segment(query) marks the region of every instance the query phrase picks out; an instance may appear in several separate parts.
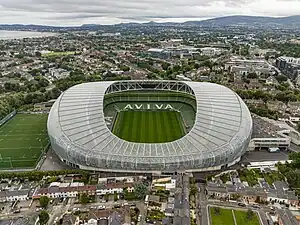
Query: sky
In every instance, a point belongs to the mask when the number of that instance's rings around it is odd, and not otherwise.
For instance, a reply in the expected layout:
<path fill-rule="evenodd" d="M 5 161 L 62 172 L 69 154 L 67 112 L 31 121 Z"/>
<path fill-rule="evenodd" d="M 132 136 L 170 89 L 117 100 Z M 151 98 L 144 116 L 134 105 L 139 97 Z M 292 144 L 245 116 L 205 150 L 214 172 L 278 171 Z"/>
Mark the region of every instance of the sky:
<path fill-rule="evenodd" d="M 74 26 L 84 24 L 112 24 L 124 22 L 147 22 L 151 21 L 160 22 L 180 22 L 194 20 L 200 20 L 222 16 L 235 15 L 275 16 L 277 17 L 295 15 L 300 15 L 300 0 L 0 0 L 0 24 L 38 24 L 62 26 Z"/>

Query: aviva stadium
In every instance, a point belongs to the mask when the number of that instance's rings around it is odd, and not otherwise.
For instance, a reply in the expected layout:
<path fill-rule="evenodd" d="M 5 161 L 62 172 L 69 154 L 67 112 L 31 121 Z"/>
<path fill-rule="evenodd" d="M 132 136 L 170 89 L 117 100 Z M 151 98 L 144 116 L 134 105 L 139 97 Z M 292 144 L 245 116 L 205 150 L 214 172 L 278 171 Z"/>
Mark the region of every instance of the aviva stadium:
<path fill-rule="evenodd" d="M 211 83 L 197 82 L 149 80 L 145 81 L 134 80 L 130 81 L 116 81 L 85 83 L 74 86 L 62 93 L 53 106 L 48 117 L 48 133 L 50 137 L 52 148 L 62 161 L 76 168 L 99 171 L 157 173 L 164 172 L 185 171 L 190 172 L 222 169 L 238 162 L 248 147 L 252 130 L 252 121 L 250 113 L 246 105 L 238 95 L 226 87 Z"/>

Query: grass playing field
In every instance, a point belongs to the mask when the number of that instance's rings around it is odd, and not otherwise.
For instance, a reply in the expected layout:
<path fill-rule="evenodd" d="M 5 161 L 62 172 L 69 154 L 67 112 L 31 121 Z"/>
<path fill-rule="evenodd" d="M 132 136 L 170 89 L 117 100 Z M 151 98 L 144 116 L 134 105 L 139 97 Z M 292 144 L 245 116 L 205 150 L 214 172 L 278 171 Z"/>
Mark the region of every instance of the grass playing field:
<path fill-rule="evenodd" d="M 48 114 L 18 114 L 1 127 L 0 128 L 0 169 L 21 168 L 33 168 L 36 164 L 40 157 L 43 150 L 47 145 L 49 141 L 48 138 L 46 125 Z"/>
<path fill-rule="evenodd" d="M 73 55 L 77 52 L 70 51 L 66 51 L 68 52 L 51 52 L 42 54 L 43 57 L 47 57 L 58 56 Z"/>
<path fill-rule="evenodd" d="M 239 211 L 235 210 L 234 212 L 237 224 L 250 225 L 260 225 L 260 223 L 257 215 L 255 213 L 253 217 L 254 218 L 249 219 L 247 216 L 247 212 L 245 211 Z"/>
<path fill-rule="evenodd" d="M 179 112 L 173 111 L 122 111 L 118 113 L 113 129 L 113 133 L 119 137 L 123 139 L 131 142 L 148 143 L 157 143 L 168 142 L 173 141 L 183 136 L 185 133 L 184 127 L 182 123 L 181 117 Z"/>
<path fill-rule="evenodd" d="M 232 212 L 232 210 L 228 209 L 226 209 L 220 208 L 219 214 L 216 214 L 214 208 L 215 207 L 210 207 L 210 213 L 212 221 L 211 222 L 212 225 L 234 225 L 234 220 Z"/>
<path fill-rule="evenodd" d="M 209 210 L 210 210 L 211 222 L 212 225 L 231 225 L 235 224 L 234 221 L 234 217 L 235 217 L 237 225 L 259 225 L 260 223 L 258 217 L 256 213 L 254 213 L 252 218 L 247 218 L 247 211 L 235 210 L 220 208 L 219 209 L 219 213 L 216 213 L 215 208 L 217 207 L 210 207 Z"/>

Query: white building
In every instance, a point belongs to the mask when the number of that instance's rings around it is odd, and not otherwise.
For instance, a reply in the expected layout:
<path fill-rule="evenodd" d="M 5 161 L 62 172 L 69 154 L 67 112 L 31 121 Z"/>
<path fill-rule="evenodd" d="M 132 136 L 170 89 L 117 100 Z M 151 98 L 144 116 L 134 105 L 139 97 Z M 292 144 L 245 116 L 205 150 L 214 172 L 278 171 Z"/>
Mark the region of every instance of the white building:
<path fill-rule="evenodd" d="M 222 50 L 218 48 L 207 47 L 199 49 L 201 50 L 201 55 L 209 56 L 213 56 L 220 55 L 222 52 Z"/>
<path fill-rule="evenodd" d="M 175 188 L 176 186 L 176 179 L 170 178 L 172 177 L 166 177 L 168 178 L 164 178 L 153 180 L 152 185 L 155 187 L 162 187 L 166 189 L 166 190 L 170 190 Z"/>
<path fill-rule="evenodd" d="M 255 138 L 251 139 L 250 143 L 249 144 L 249 148 L 250 150 L 254 150 L 254 148 L 263 148 L 278 147 L 287 148 L 289 147 L 291 142 L 291 138 L 287 137 L 285 138 Z"/>
<path fill-rule="evenodd" d="M 65 197 L 74 198 L 78 196 L 78 195 L 82 193 L 86 193 L 89 195 L 94 195 L 96 192 L 96 186 L 92 185 L 84 185 L 84 183 L 75 182 L 73 183 L 64 183 L 54 182 L 50 184 L 48 188 L 41 188 L 36 191 L 33 198 L 38 198 L 42 196 L 47 196 L 50 198 L 67 198 Z"/>
<path fill-rule="evenodd" d="M 134 190 L 133 183 L 111 183 L 113 184 L 109 184 L 99 185 L 97 187 L 97 192 L 96 190 L 97 195 L 102 195 L 118 193 L 119 194 L 124 192 L 124 188 L 125 189 L 129 192 L 133 192 Z"/>
<path fill-rule="evenodd" d="M 293 161 L 289 160 L 285 160 L 281 161 L 271 161 L 255 162 L 249 162 L 249 165 L 247 165 L 248 170 L 249 169 L 262 169 L 262 170 L 267 168 L 273 170 L 277 169 L 276 168 L 276 164 L 281 163 L 281 164 L 285 164 L 286 162 L 290 163 Z"/>
<path fill-rule="evenodd" d="M 259 75 L 262 74 L 267 74 L 271 72 L 273 70 L 271 65 L 269 65 L 267 61 L 263 60 L 249 60 L 239 59 L 233 58 L 232 60 L 226 63 L 225 64 L 225 70 L 241 75 L 246 75 L 249 73 L 255 73 Z"/>

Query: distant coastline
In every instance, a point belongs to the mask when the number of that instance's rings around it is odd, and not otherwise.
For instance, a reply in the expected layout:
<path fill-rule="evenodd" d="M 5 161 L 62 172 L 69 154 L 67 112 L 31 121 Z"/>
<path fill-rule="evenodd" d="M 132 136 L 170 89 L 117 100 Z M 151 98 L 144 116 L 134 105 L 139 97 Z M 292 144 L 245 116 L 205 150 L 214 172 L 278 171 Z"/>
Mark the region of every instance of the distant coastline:
<path fill-rule="evenodd" d="M 0 40 L 20 39 L 25 38 L 31 38 L 44 37 L 53 36 L 57 35 L 57 33 L 45 32 L 25 31 L 16 31 L 0 30 Z"/>

